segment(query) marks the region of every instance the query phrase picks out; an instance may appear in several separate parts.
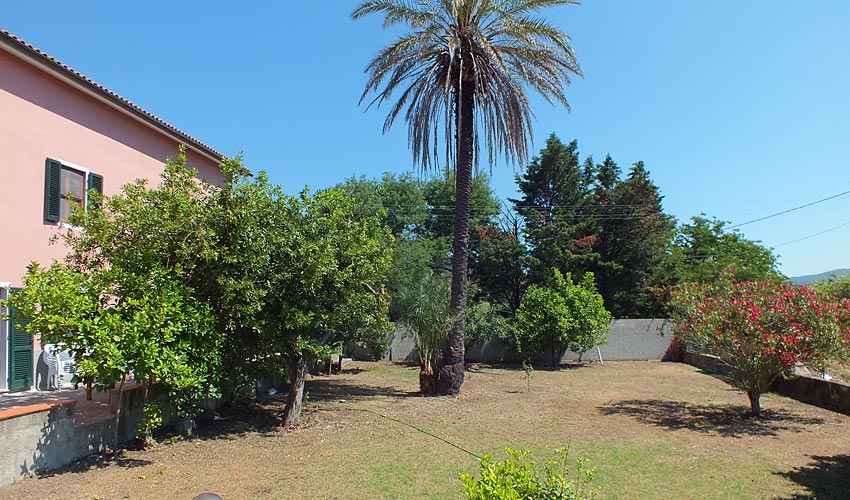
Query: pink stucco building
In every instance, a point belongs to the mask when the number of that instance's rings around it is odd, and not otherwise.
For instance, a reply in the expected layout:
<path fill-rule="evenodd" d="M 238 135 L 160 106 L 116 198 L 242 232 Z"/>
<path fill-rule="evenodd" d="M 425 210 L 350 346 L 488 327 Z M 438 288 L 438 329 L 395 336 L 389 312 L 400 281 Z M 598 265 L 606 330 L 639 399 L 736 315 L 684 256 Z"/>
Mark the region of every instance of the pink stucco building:
<path fill-rule="evenodd" d="M 122 185 L 140 178 L 156 179 L 161 172 L 167 157 L 176 154 L 179 145 L 186 145 L 190 165 L 198 170 L 201 177 L 219 184 L 225 180 L 218 166 L 223 156 L 219 152 L 151 114 L 4 30 L 0 30 L 0 242 L 0 298 L 4 298 L 19 285 L 30 261 L 48 264 L 54 259 L 61 259 L 67 251 L 59 244 L 49 245 L 49 240 L 56 232 L 72 204 L 86 205 L 86 190 L 99 187 L 105 195 L 116 194 Z M 0 391 L 23 389 L 33 385 L 37 354 L 41 350 L 28 335 L 17 331 L 11 321 L 0 321 Z"/>

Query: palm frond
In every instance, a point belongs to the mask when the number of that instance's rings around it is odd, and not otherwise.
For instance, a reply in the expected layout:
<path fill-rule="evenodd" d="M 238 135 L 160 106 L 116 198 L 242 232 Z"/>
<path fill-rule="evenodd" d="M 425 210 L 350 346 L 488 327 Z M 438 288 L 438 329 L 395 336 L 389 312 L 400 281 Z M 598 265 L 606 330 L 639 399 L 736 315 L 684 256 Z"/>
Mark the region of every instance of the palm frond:
<path fill-rule="evenodd" d="M 571 83 L 571 77 L 582 74 L 568 35 L 535 14 L 544 8 L 578 3 L 573 0 L 370 0 L 360 4 L 351 15 L 356 19 L 371 14 L 384 15 L 384 26 L 406 24 L 411 31 L 380 51 L 364 70 L 369 76 L 361 101 L 372 95 L 369 105 L 378 107 L 394 98 L 384 124 L 384 132 L 388 131 L 399 116 L 404 116 L 415 163 L 426 169 L 439 167 L 440 138 L 448 162 L 455 156 L 458 106 L 463 81 L 474 81 L 474 161 L 478 163 L 480 147 L 484 148 L 490 164 L 499 156 L 514 164 L 522 164 L 527 160 L 531 142 L 531 122 L 533 115 L 526 92 L 529 88 L 551 103 L 569 107 L 564 88 Z"/>
<path fill-rule="evenodd" d="M 426 23 L 430 17 L 428 12 L 421 9 L 420 2 L 413 2 L 401 0 L 373 0 L 364 2 L 355 9 L 352 14 L 352 18 L 356 20 L 373 13 L 384 13 L 385 17 L 383 27 L 387 28 L 397 24 L 407 24 L 413 27 L 417 27 Z"/>

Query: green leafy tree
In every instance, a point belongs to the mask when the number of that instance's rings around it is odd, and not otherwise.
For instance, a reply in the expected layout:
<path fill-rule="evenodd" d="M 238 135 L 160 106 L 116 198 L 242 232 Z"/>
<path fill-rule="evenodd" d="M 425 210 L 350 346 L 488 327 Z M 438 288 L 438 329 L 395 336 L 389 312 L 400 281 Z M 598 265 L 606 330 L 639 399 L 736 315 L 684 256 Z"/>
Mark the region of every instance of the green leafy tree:
<path fill-rule="evenodd" d="M 669 274 L 676 283 L 709 283 L 717 280 L 724 271 L 732 267 L 734 277 L 738 280 L 763 281 L 775 281 L 785 279 L 777 269 L 777 259 L 773 252 L 756 241 L 748 240 L 737 229 L 727 230 L 726 223 L 715 218 L 710 219 L 702 215 L 691 218 L 691 224 L 683 224 L 679 227 L 670 249 L 670 257 L 666 265 Z"/>
<path fill-rule="evenodd" d="M 41 268 L 33 263 L 24 279 L 25 289 L 11 298 L 10 305 L 33 319 L 26 327 L 30 333 L 39 332 L 47 343 L 63 343 L 75 355 L 79 376 L 97 380 L 99 388 L 108 389 L 117 384 L 122 386 L 130 373 L 143 388 L 147 416 L 161 422 L 161 411 L 152 397 L 153 384 L 162 384 L 167 390 L 180 415 L 193 417 L 194 406 L 185 404 L 191 396 L 212 395 L 209 391 L 218 364 L 222 335 L 214 329 L 214 317 L 209 307 L 197 301 L 189 288 L 162 273 L 155 273 L 149 276 L 129 275 L 116 270 L 93 270 L 83 274 L 55 261 L 49 268 Z M 155 425 L 146 420 L 142 425 L 140 436 L 148 440 Z M 116 428 L 121 415 L 119 410 L 116 416 Z"/>
<path fill-rule="evenodd" d="M 423 194 L 427 203 L 430 216 L 427 226 L 427 234 L 433 238 L 450 238 L 453 233 L 454 215 L 456 202 L 455 181 L 455 175 L 452 171 L 445 176 L 434 176 L 423 185 Z M 470 197 L 470 219 L 469 223 L 470 231 L 474 232 L 478 228 L 491 225 L 495 217 L 500 214 L 500 203 L 491 188 L 488 177 L 483 174 L 473 176 Z"/>
<path fill-rule="evenodd" d="M 284 424 L 289 425 L 299 420 L 303 404 L 304 388 L 308 364 L 312 360 L 326 357 L 331 346 L 346 340 L 370 344 L 376 336 L 382 338 L 390 328 L 387 318 L 388 298 L 384 288 L 392 257 L 392 236 L 377 216 L 366 216 L 358 210 L 357 200 L 340 189 L 328 189 L 311 196 L 305 191 L 298 197 L 282 197 L 277 202 L 277 214 L 274 219 L 277 244 L 271 253 L 269 290 L 263 311 L 262 356 L 270 357 L 283 352 L 287 359 L 291 383 L 284 415 Z"/>
<path fill-rule="evenodd" d="M 797 362 L 822 367 L 831 359 L 847 357 L 850 340 L 850 301 L 827 298 L 806 287 L 783 282 L 770 282 L 738 281 L 731 270 L 723 273 L 712 283 L 693 283 L 683 286 L 674 293 L 670 303 L 670 308 L 677 336 L 719 357 L 728 366 L 730 375 L 735 385 L 747 393 L 753 416 L 761 416 L 760 396 L 778 376 L 788 375 Z"/>
<path fill-rule="evenodd" d="M 553 269 L 553 282 L 551 286 L 530 285 L 516 314 L 516 346 L 518 351 L 529 358 L 535 353 L 545 349 L 551 354 L 551 363 L 557 366 L 565 348 L 581 354 L 597 345 L 605 342 L 605 335 L 609 329 L 612 317 L 604 307 L 602 297 L 596 291 L 592 273 L 586 273 L 579 284 L 573 284 L 569 273 L 565 277 L 557 269 Z"/>
<path fill-rule="evenodd" d="M 594 247 L 596 243 L 596 223 L 592 195 L 592 178 L 588 169 L 593 166 L 580 163 L 577 141 L 564 145 L 553 133 L 547 140 L 545 148 L 530 163 L 521 177 L 517 177 L 518 188 L 523 197 L 512 201 L 517 211 L 523 218 L 523 227 L 530 254 L 530 282 L 543 283 L 548 281 L 552 268 L 579 276 L 591 269 L 598 268 L 601 256 Z"/>
<path fill-rule="evenodd" d="M 660 290 L 664 285 L 663 267 L 676 222 L 671 216 L 664 214 L 661 203 L 662 198 L 657 187 L 651 180 L 643 162 L 634 163 L 625 181 L 618 178 L 619 170 L 609 155 L 599 169 L 596 199 L 600 205 L 597 248 L 605 265 L 599 267 L 596 271 L 597 283 L 606 305 L 615 317 L 657 317 L 665 312 L 665 304 Z"/>
<path fill-rule="evenodd" d="M 432 241 L 429 246 L 434 252 L 431 268 L 451 272 L 452 244 L 452 236 L 454 220 L 455 196 L 455 181 L 453 172 L 449 172 L 444 176 L 434 176 L 423 184 L 423 195 L 428 203 L 429 218 L 423 236 Z M 469 226 L 470 230 L 470 253 L 474 254 L 477 249 L 476 233 L 481 227 L 491 224 L 494 218 L 499 212 L 499 202 L 496 198 L 485 175 L 475 175 L 472 180 L 471 199 L 470 205 L 471 209 Z M 476 280 L 471 263 L 468 270 L 472 283 Z"/>
<path fill-rule="evenodd" d="M 182 415 L 191 417 L 196 407 L 191 402 L 217 394 L 216 376 L 223 336 L 212 308 L 198 297 L 192 284 L 200 279 L 217 257 L 215 233 L 209 222 L 220 214 L 211 198 L 216 188 L 195 177 L 195 171 L 186 168 L 186 156 L 182 153 L 167 162 L 159 186 L 151 189 L 143 179 L 124 186 L 120 195 L 101 199 L 92 191 L 97 201 L 85 212 L 77 211 L 70 216 L 70 223 L 75 226 L 60 235 L 70 251 L 64 263 L 55 262 L 45 269 L 33 263 L 24 278 L 25 290 L 11 298 L 10 305 L 33 319 L 27 327 L 31 333 L 39 332 L 47 342 L 66 344 L 76 358 L 80 376 L 90 381 L 96 378 L 103 389 L 122 384 L 130 372 L 143 385 L 148 416 L 155 417 L 159 413 L 151 399 L 151 387 L 158 382 L 169 391 L 171 401 Z M 145 424 L 145 435 L 149 438 L 150 425 Z"/>
<path fill-rule="evenodd" d="M 403 303 L 402 291 L 415 288 L 424 276 L 436 270 L 447 270 L 450 244 L 445 238 L 435 237 L 430 231 L 432 216 L 429 205 L 425 198 L 425 184 L 409 174 L 398 175 L 386 173 L 379 179 L 353 178 L 338 186 L 355 198 L 358 212 L 365 216 L 378 216 L 395 237 L 392 265 L 387 284 L 390 300 L 390 317 L 394 322 L 403 316 L 407 305 Z"/>
<path fill-rule="evenodd" d="M 478 287 L 480 298 L 499 305 L 512 313 L 518 308 L 526 286 L 528 261 L 528 250 L 520 240 L 517 227 L 505 229 L 499 225 L 479 227 L 473 237 L 474 244 L 471 254 L 471 278 Z"/>
<path fill-rule="evenodd" d="M 615 189 L 620 182 L 621 170 L 618 165 L 609 154 L 606 157 L 602 164 L 592 168 L 589 164 L 592 160 L 586 161 L 585 172 L 595 172 L 596 182 L 595 195 L 597 202 L 604 205 L 610 205 L 616 203 Z"/>
<path fill-rule="evenodd" d="M 219 210 L 212 224 L 218 243 L 217 256 L 197 288 L 218 313 L 220 327 L 227 333 L 223 356 L 227 384 L 253 382 L 257 377 L 279 372 L 285 366 L 291 382 L 283 421 L 288 425 L 300 419 L 307 367 L 311 361 L 324 358 L 342 342 L 351 341 L 373 348 L 382 342 L 389 325 L 386 319 L 388 296 L 384 289 L 392 251 L 392 236 L 380 219 L 386 212 L 384 208 L 365 209 L 363 199 L 350 196 L 342 189 L 325 190 L 311 196 L 306 191 L 297 197 L 287 196 L 261 172 L 253 177 L 232 165 L 233 180 L 216 198 L 215 205 Z M 399 232 L 408 232 L 416 223 L 411 219 L 395 219 Z"/>
<path fill-rule="evenodd" d="M 197 288 L 206 302 L 212 306 L 219 318 L 219 328 L 226 332 L 225 345 L 222 351 L 222 382 L 232 395 L 252 386 L 258 378 L 280 373 L 285 365 L 288 352 L 279 349 L 269 354 L 266 344 L 265 332 L 276 329 L 277 318 L 268 312 L 268 305 L 272 300 L 276 291 L 272 286 L 277 278 L 274 260 L 281 248 L 291 244 L 288 235 L 299 222 L 298 213 L 280 187 L 272 184 L 263 170 L 252 176 L 244 171 L 233 169 L 231 182 L 218 195 L 216 202 L 220 211 L 213 224 L 218 240 L 218 255 L 213 267 L 203 275 L 205 279 Z"/>
<path fill-rule="evenodd" d="M 607 308 L 619 317 L 636 317 L 657 315 L 664 311 L 664 302 L 660 292 L 668 283 L 663 265 L 666 258 L 675 220 L 663 213 L 659 191 L 642 162 L 635 163 L 625 179 L 621 179 L 621 170 L 609 154 L 601 164 L 595 164 L 590 156 L 581 161 L 576 141 L 565 144 L 552 134 L 544 148 L 516 183 L 523 197 L 512 202 L 523 219 L 523 227 L 529 247 L 529 280 L 533 283 L 544 283 L 553 267 L 577 277 L 588 271 L 593 272 Z"/>
<path fill-rule="evenodd" d="M 846 274 L 841 276 L 832 275 L 832 279 L 818 281 L 811 284 L 811 288 L 823 294 L 832 296 L 843 299 L 850 299 L 850 274 Z"/>
<path fill-rule="evenodd" d="M 398 175 L 390 173 L 384 173 L 380 180 L 371 180 L 364 177 L 348 179 L 337 187 L 346 191 L 359 202 L 361 211 L 367 215 L 379 216 L 392 233 L 396 239 L 415 239 L 423 235 L 429 222 L 429 209 L 424 194 L 423 183 L 415 178 L 409 173 Z"/>
<path fill-rule="evenodd" d="M 484 342 L 494 337 L 507 341 L 512 341 L 515 336 L 515 331 L 513 322 L 513 318 L 505 315 L 495 306 L 488 302 L 473 302 L 467 309 L 467 333 L 465 337 L 466 345 L 467 349 L 471 346 L 477 343 Z"/>
<path fill-rule="evenodd" d="M 581 74 L 567 35 L 538 16 L 543 7 L 576 3 L 572 0 L 459 0 L 415 3 L 402 0 L 368 0 L 359 4 L 351 15 L 356 19 L 371 14 L 383 14 L 385 27 L 403 25 L 409 29 L 398 40 L 379 52 L 366 69 L 369 77 L 363 97 L 376 93 L 373 103 L 381 104 L 395 94 L 399 95 L 383 126 L 386 131 L 404 109 L 415 163 L 426 169 L 433 165 L 438 149 L 437 136 L 442 135 L 448 160 L 455 173 L 456 204 L 453 227 L 451 309 L 457 318 L 444 349 L 437 385 L 441 394 L 458 394 L 463 381 L 465 320 L 463 312 L 466 306 L 472 184 L 481 138 L 491 164 L 496 154 L 503 154 L 510 163 L 523 163 L 527 157 L 530 134 L 531 111 L 525 87 L 533 89 L 549 101 L 568 106 L 563 90 L 572 75 Z"/>

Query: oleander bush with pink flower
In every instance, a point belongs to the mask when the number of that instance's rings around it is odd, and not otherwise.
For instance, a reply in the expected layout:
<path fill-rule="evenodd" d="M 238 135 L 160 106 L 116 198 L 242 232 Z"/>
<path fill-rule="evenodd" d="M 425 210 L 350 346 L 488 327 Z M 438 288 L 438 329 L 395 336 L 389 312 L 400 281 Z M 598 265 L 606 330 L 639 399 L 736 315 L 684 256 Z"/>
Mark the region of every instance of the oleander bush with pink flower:
<path fill-rule="evenodd" d="M 677 289 L 672 295 L 669 305 L 677 337 L 721 358 L 729 369 L 729 374 L 736 386 L 748 394 L 752 416 L 760 416 L 760 396 L 777 377 L 790 375 L 794 366 L 800 364 L 820 368 L 832 361 L 849 358 L 850 350 L 850 301 L 819 293 L 805 286 L 797 286 L 790 283 L 771 283 L 736 280 L 732 272 L 728 270 L 715 283 L 689 284 Z"/>

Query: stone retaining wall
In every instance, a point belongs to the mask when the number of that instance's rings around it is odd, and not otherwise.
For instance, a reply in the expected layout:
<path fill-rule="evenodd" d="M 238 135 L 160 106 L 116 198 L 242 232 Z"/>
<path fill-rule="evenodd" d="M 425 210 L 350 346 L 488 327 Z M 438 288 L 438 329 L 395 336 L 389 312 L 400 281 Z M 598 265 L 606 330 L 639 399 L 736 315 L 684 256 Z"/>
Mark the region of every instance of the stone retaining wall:
<path fill-rule="evenodd" d="M 850 416 L 850 385 L 833 381 L 829 381 L 814 377 L 804 376 L 799 376 L 789 379 L 778 378 L 771 386 L 769 390 L 805 403 L 845 414 Z M 728 367 L 716 356 L 689 351 L 684 354 L 683 361 L 690 365 L 723 375 L 728 374 Z"/>
<path fill-rule="evenodd" d="M 59 468 L 89 455 L 105 451 L 112 446 L 115 435 L 113 415 L 108 411 L 94 417 L 79 418 L 76 410 L 78 401 L 69 399 L 19 406 L 0 411 L 0 487 L 31 475 Z M 137 385 L 123 389 L 120 399 L 117 390 L 112 391 L 112 413 L 117 407 L 119 400 L 123 403 L 118 435 L 120 445 L 135 438 L 135 431 L 143 418 L 143 393 Z M 173 424 L 173 418 L 165 418 L 164 424 Z M 165 417 L 174 412 L 163 411 Z"/>

